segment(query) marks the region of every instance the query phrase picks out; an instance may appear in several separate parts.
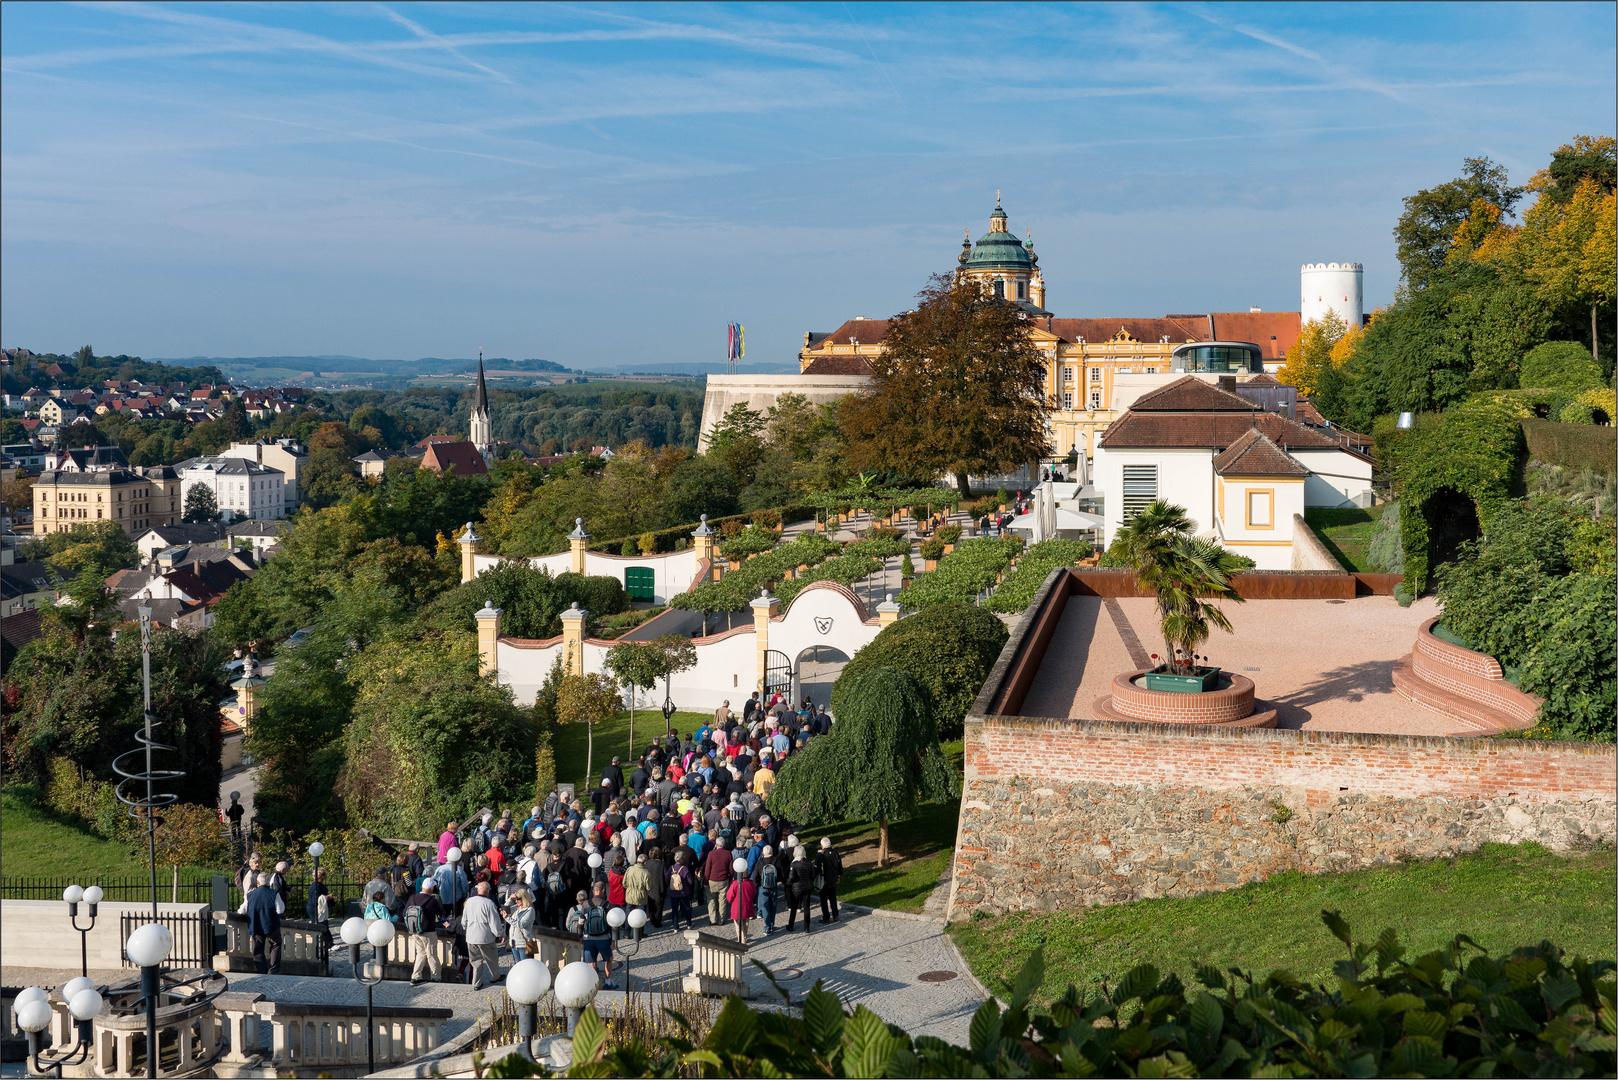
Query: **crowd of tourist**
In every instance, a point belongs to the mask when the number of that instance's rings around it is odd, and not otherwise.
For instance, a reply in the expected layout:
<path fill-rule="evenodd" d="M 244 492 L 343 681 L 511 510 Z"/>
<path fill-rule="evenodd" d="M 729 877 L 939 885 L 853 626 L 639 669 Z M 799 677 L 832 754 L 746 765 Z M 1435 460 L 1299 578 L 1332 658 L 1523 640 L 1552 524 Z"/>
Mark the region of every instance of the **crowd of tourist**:
<path fill-rule="evenodd" d="M 782 765 L 813 738 L 829 733 L 833 718 L 805 700 L 796 711 L 778 695 L 766 702 L 755 692 L 737 715 L 726 701 L 700 730 L 656 738 L 630 763 L 614 756 L 582 799 L 559 784 L 519 822 L 514 812 L 486 812 L 469 823 L 447 822 L 429 862 L 414 842 L 361 888 L 365 920 L 390 919 L 409 941 L 412 981 L 468 981 L 476 989 L 501 980 L 501 948 L 516 961 L 538 953 L 537 936 L 564 934 L 581 940 L 585 961 L 604 966 L 604 988 L 613 989 L 614 943 L 625 935 L 640 936 L 663 929 L 726 928 L 744 943 L 755 918 L 765 935 L 811 929 L 817 897 L 822 925 L 839 922 L 838 886 L 844 865 L 828 836 L 812 847 L 766 809 L 765 801 Z M 256 853 L 238 875 L 259 971 L 279 970 L 279 917 L 287 908 L 286 864 L 267 872 Z M 334 916 L 322 870 L 308 888 L 305 915 L 324 926 Z M 438 939 L 450 937 L 455 970 L 442 970 Z M 644 929 L 629 929 L 628 912 L 645 912 Z"/>

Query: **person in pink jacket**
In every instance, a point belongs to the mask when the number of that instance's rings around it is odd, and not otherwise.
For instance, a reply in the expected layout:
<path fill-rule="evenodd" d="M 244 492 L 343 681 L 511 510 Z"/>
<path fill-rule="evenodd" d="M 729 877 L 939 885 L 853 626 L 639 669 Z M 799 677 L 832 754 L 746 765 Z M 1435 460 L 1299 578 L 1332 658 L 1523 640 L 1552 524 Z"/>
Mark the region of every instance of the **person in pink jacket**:
<path fill-rule="evenodd" d="M 726 892 L 726 900 L 729 906 L 731 916 L 735 924 L 739 943 L 746 943 L 746 929 L 748 921 L 754 917 L 756 910 L 757 887 L 746 875 L 747 867 L 745 858 L 737 858 L 733 864 L 734 876 Z"/>
<path fill-rule="evenodd" d="M 446 860 L 448 850 L 452 847 L 458 846 L 456 834 L 457 823 L 451 820 L 438 840 L 438 862 L 442 865 Z"/>

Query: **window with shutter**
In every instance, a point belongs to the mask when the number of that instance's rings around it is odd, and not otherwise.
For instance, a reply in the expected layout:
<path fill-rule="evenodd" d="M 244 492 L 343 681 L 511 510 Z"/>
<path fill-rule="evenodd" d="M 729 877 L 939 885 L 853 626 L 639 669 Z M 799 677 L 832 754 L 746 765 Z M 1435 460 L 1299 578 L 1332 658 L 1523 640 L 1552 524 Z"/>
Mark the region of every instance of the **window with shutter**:
<path fill-rule="evenodd" d="M 1123 465 L 1123 520 L 1127 521 L 1131 519 L 1152 502 L 1156 500 L 1158 495 L 1158 465 Z"/>

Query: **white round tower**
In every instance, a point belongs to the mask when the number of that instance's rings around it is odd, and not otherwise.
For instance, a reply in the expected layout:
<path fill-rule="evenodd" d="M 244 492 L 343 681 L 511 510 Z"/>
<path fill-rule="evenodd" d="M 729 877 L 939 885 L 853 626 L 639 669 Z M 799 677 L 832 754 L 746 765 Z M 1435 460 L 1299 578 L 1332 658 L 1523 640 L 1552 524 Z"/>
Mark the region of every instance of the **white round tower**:
<path fill-rule="evenodd" d="M 1363 323 L 1363 265 L 1359 263 L 1332 263 L 1303 264 L 1301 268 L 1301 318 L 1304 323 L 1321 319 L 1329 308 L 1344 324 L 1357 327 Z"/>

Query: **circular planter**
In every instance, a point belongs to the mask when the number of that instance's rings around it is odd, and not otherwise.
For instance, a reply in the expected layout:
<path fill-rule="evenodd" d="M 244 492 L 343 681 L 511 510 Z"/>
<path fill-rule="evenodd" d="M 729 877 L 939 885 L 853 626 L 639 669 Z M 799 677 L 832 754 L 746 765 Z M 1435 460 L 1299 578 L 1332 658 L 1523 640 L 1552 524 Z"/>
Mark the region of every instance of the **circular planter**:
<path fill-rule="evenodd" d="M 1277 713 L 1273 710 L 1257 710 L 1253 682 L 1241 674 L 1227 673 L 1221 678 L 1219 687 L 1199 693 L 1149 690 L 1135 681 L 1152 669 L 1140 669 L 1115 676 L 1112 694 L 1097 699 L 1092 710 L 1095 720 L 1250 727 L 1275 727 Z"/>

